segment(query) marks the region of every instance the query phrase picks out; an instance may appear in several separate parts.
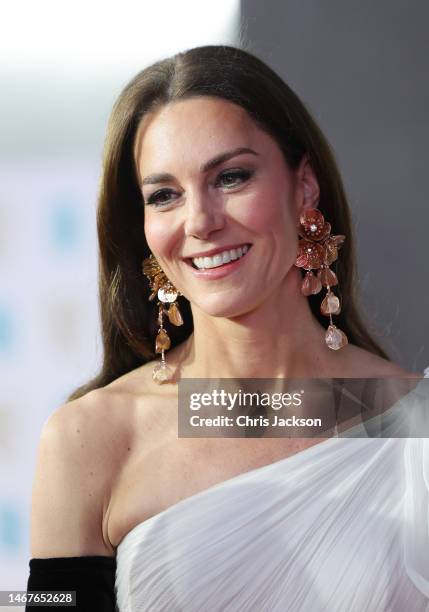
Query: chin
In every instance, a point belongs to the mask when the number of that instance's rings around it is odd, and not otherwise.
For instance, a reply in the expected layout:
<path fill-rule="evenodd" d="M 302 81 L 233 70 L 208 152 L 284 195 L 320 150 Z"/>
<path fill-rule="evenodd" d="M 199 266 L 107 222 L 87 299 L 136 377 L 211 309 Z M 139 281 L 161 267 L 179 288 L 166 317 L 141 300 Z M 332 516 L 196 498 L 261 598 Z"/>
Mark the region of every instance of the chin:
<path fill-rule="evenodd" d="M 207 315 L 218 318 L 235 318 L 253 310 L 249 305 L 249 300 L 237 302 L 238 301 L 228 301 L 217 296 L 217 299 L 202 301 L 193 304 L 198 308 L 198 310 Z"/>

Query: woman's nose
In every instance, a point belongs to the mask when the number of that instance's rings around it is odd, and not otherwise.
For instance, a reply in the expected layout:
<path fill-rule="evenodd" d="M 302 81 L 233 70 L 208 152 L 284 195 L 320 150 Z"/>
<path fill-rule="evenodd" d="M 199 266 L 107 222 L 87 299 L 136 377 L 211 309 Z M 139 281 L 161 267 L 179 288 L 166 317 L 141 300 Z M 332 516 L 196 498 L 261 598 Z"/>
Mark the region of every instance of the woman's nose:
<path fill-rule="evenodd" d="M 199 199 L 199 201 L 193 201 L 187 208 L 186 217 L 184 227 L 186 236 L 192 236 L 202 239 L 206 239 L 210 233 L 223 228 L 224 224 L 224 213 L 218 208 L 214 202 L 208 200 Z"/>

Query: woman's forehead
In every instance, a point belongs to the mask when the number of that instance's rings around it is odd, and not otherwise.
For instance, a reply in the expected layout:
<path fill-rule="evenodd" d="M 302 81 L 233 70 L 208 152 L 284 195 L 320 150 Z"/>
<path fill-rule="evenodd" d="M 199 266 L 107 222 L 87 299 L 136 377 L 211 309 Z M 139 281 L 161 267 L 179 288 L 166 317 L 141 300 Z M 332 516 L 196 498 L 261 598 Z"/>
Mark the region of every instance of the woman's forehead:
<path fill-rule="evenodd" d="M 157 164 L 171 157 L 178 158 L 195 150 L 199 157 L 202 154 L 208 156 L 217 154 L 223 150 L 246 146 L 250 148 L 256 144 L 261 137 L 266 136 L 243 108 L 226 100 L 210 97 L 199 97 L 173 102 L 160 108 L 144 117 L 138 129 L 136 137 L 135 158 L 139 167 L 148 164 Z"/>

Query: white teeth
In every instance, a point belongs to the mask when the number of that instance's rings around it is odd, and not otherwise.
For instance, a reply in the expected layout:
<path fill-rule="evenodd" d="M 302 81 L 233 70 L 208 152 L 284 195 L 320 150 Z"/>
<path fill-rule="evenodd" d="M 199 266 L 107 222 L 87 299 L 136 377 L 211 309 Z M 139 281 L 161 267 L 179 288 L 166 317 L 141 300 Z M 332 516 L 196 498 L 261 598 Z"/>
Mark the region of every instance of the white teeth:
<path fill-rule="evenodd" d="M 222 254 L 215 254 L 217 255 L 213 256 L 213 262 L 217 265 L 222 265 L 223 263 L 223 259 Z"/>
<path fill-rule="evenodd" d="M 227 250 L 223 252 L 217 254 L 211 257 L 197 257 L 192 259 L 192 261 L 196 267 L 200 269 L 204 269 L 218 267 L 224 264 L 228 263 L 232 260 L 236 260 L 246 254 L 249 249 L 247 245 L 242 246 L 244 247 L 239 247 L 236 249 Z"/>

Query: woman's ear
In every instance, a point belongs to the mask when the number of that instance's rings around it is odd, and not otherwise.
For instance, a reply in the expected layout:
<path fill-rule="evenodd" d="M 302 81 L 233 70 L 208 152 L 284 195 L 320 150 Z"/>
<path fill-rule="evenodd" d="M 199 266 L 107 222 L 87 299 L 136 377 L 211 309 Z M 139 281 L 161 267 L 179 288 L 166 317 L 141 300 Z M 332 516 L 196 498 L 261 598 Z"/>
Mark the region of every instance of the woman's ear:
<path fill-rule="evenodd" d="M 296 171 L 296 191 L 298 211 L 299 215 L 306 210 L 316 208 L 318 204 L 320 196 L 320 190 L 317 178 L 310 163 L 308 155 L 305 155 L 301 161 Z"/>

